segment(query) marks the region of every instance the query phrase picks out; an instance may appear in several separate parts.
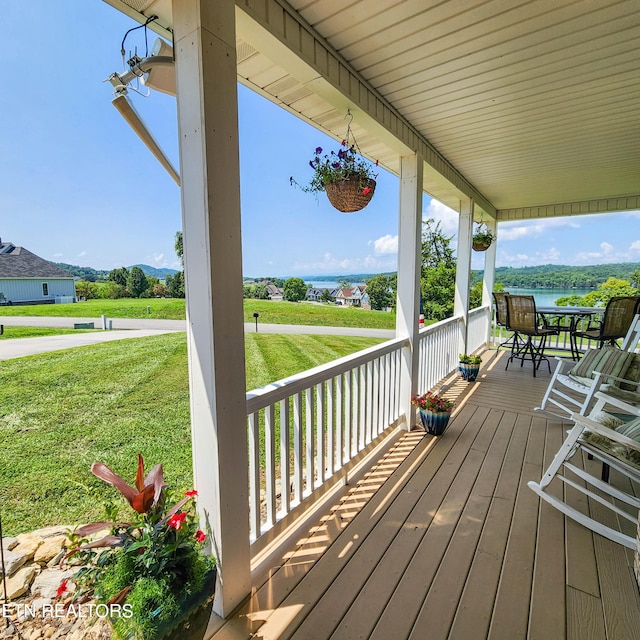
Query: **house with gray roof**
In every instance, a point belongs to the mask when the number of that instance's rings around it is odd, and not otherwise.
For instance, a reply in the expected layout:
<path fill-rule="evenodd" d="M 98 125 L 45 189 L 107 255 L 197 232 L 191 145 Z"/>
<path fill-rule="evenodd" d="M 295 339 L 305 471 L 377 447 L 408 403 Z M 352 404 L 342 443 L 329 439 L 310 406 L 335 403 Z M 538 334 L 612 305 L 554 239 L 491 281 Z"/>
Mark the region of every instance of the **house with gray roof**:
<path fill-rule="evenodd" d="M 74 277 L 50 262 L 43 259 L 24 248 L 17 246 L 10 242 L 3 242 L 0 238 L 0 304 L 36 304 L 62 302 L 74 302 L 76 298 Z"/>

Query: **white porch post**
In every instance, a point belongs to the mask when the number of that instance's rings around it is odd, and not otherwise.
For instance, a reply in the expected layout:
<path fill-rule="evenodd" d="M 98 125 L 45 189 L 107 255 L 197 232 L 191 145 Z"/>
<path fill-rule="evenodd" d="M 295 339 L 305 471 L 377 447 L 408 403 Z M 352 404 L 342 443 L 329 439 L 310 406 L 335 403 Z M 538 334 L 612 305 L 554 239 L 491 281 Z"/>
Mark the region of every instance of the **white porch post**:
<path fill-rule="evenodd" d="M 421 255 L 423 160 L 419 154 L 401 157 L 400 184 L 398 256 L 397 305 L 396 336 L 407 337 L 410 345 L 404 349 L 401 374 L 400 401 L 400 412 L 406 416 L 408 431 L 413 427 L 415 412 L 411 404 L 411 398 L 416 394 L 418 386 L 419 326 Z"/>
<path fill-rule="evenodd" d="M 186 279 L 190 398 L 194 476 L 202 525 L 212 532 L 212 550 L 218 560 L 218 582 L 214 607 L 219 615 L 228 615 L 250 591 L 249 515 L 248 510 L 248 460 L 244 352 L 236 67 L 235 0 L 173 0 L 182 197 L 185 275 Z"/>
<path fill-rule="evenodd" d="M 458 232 L 456 277 L 454 305 L 454 315 L 463 315 L 463 320 L 461 327 L 459 345 L 459 353 L 466 353 L 468 320 L 470 292 L 471 252 L 473 225 L 473 215 L 474 203 L 472 198 L 461 201 Z"/>
<path fill-rule="evenodd" d="M 491 307 L 493 303 L 492 293 L 494 289 L 496 256 L 496 252 L 497 236 L 485 253 L 485 260 L 483 282 L 483 286 L 482 305 Z M 487 331 L 486 341 L 489 345 L 492 337 L 491 314 L 489 311 L 487 326 Z M 486 224 L 489 231 L 496 236 L 497 224 L 496 219 L 490 219 Z"/>

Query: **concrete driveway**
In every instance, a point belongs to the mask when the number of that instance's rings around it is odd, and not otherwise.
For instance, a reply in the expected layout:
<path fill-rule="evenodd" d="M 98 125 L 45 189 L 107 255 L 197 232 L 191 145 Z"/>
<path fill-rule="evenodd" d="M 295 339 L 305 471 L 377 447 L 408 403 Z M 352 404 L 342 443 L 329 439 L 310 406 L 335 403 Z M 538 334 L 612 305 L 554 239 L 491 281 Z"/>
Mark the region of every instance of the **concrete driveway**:
<path fill-rule="evenodd" d="M 0 360 L 20 357 L 121 339 L 144 337 L 179 331 L 186 331 L 187 325 L 185 320 L 131 319 L 111 318 L 112 330 L 54 336 L 26 338 L 6 339 L 0 341 Z M 395 338 L 395 331 L 377 329 L 275 324 L 258 324 L 258 333 L 356 336 L 389 339 Z M 73 328 L 74 324 L 92 322 L 98 330 L 103 326 L 101 318 L 34 317 L 0 316 L 0 324 L 6 327 L 17 326 L 64 328 Z M 245 323 L 245 333 L 256 333 L 255 323 Z"/>

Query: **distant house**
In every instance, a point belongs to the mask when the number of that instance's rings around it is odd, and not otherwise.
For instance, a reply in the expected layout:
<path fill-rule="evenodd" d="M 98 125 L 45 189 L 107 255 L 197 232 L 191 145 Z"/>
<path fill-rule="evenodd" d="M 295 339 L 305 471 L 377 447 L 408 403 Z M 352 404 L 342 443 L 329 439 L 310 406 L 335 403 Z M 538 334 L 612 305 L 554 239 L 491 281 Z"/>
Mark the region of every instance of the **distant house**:
<path fill-rule="evenodd" d="M 267 290 L 268 295 L 270 300 L 275 301 L 277 300 L 280 301 L 284 300 L 284 289 L 276 286 L 270 283 L 265 285 Z"/>
<path fill-rule="evenodd" d="M 0 304 L 30 304 L 64 302 L 75 302 L 76 298 L 74 277 L 60 268 L 25 249 L 0 240 Z"/>
<path fill-rule="evenodd" d="M 340 289 L 336 296 L 336 302 L 344 306 L 355 306 L 370 309 L 370 301 L 369 296 L 366 292 L 366 285 L 358 285 L 352 288 Z"/>
<path fill-rule="evenodd" d="M 338 293 L 339 289 L 335 288 L 320 287 L 318 288 L 314 287 L 310 287 L 307 291 L 305 299 L 309 301 L 320 301 L 322 297 L 324 291 L 328 291 L 331 297 L 335 299 Z"/>

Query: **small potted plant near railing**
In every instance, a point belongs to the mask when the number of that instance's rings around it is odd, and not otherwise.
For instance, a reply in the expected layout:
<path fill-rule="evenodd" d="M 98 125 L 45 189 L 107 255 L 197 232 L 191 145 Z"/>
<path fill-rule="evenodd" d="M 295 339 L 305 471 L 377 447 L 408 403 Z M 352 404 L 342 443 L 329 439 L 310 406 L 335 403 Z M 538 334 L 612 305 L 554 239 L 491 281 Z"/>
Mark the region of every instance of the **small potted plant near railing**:
<path fill-rule="evenodd" d="M 425 431 L 432 435 L 438 436 L 443 434 L 447 427 L 451 413 L 455 406 L 454 402 L 438 394 L 431 392 L 425 394 L 416 396 L 412 400 L 412 404 L 419 408 L 421 420 Z"/>
<path fill-rule="evenodd" d="M 377 166 L 360 156 L 356 149 L 355 143 L 350 145 L 347 140 L 343 140 L 339 150 L 324 154 L 321 147 L 316 148 L 313 157 L 309 163 L 314 172 L 309 184 L 305 186 L 299 185 L 292 176 L 290 180 L 292 185 L 300 187 L 304 191 L 316 194 L 321 191 L 325 192 L 333 207 L 344 213 L 350 213 L 363 209 L 371 200 L 375 191 L 377 174 L 375 170 Z"/>
<path fill-rule="evenodd" d="M 463 379 L 467 381 L 475 381 L 478 375 L 482 358 L 478 355 L 459 354 L 459 369 Z"/>
<path fill-rule="evenodd" d="M 487 250 L 495 239 L 495 235 L 490 231 L 485 223 L 479 223 L 473 235 L 472 244 L 474 250 L 480 252 Z"/>
<path fill-rule="evenodd" d="M 76 585 L 72 601 L 81 602 L 93 599 L 106 611 L 113 628 L 114 638 L 144 640 L 184 637 L 181 625 L 189 622 L 190 616 L 212 602 L 216 576 L 215 560 L 202 552 L 207 535 L 199 529 L 194 507 L 195 491 L 187 491 L 184 497 L 172 506 L 168 505 L 166 485 L 163 481 L 162 465 L 156 465 L 145 477 L 143 457 L 138 454 L 138 466 L 134 489 L 103 463 L 94 463 L 90 469 L 94 475 L 112 485 L 124 496 L 135 512 L 130 523 L 117 520 L 117 509 L 112 503 L 106 506 L 107 517 L 105 521 L 82 526 L 69 533 L 71 549 L 67 557 L 79 559 L 83 566 L 73 579 Z M 91 542 L 98 532 L 109 529 L 109 534 Z M 65 593 L 66 583 L 58 591 L 58 598 Z"/>

